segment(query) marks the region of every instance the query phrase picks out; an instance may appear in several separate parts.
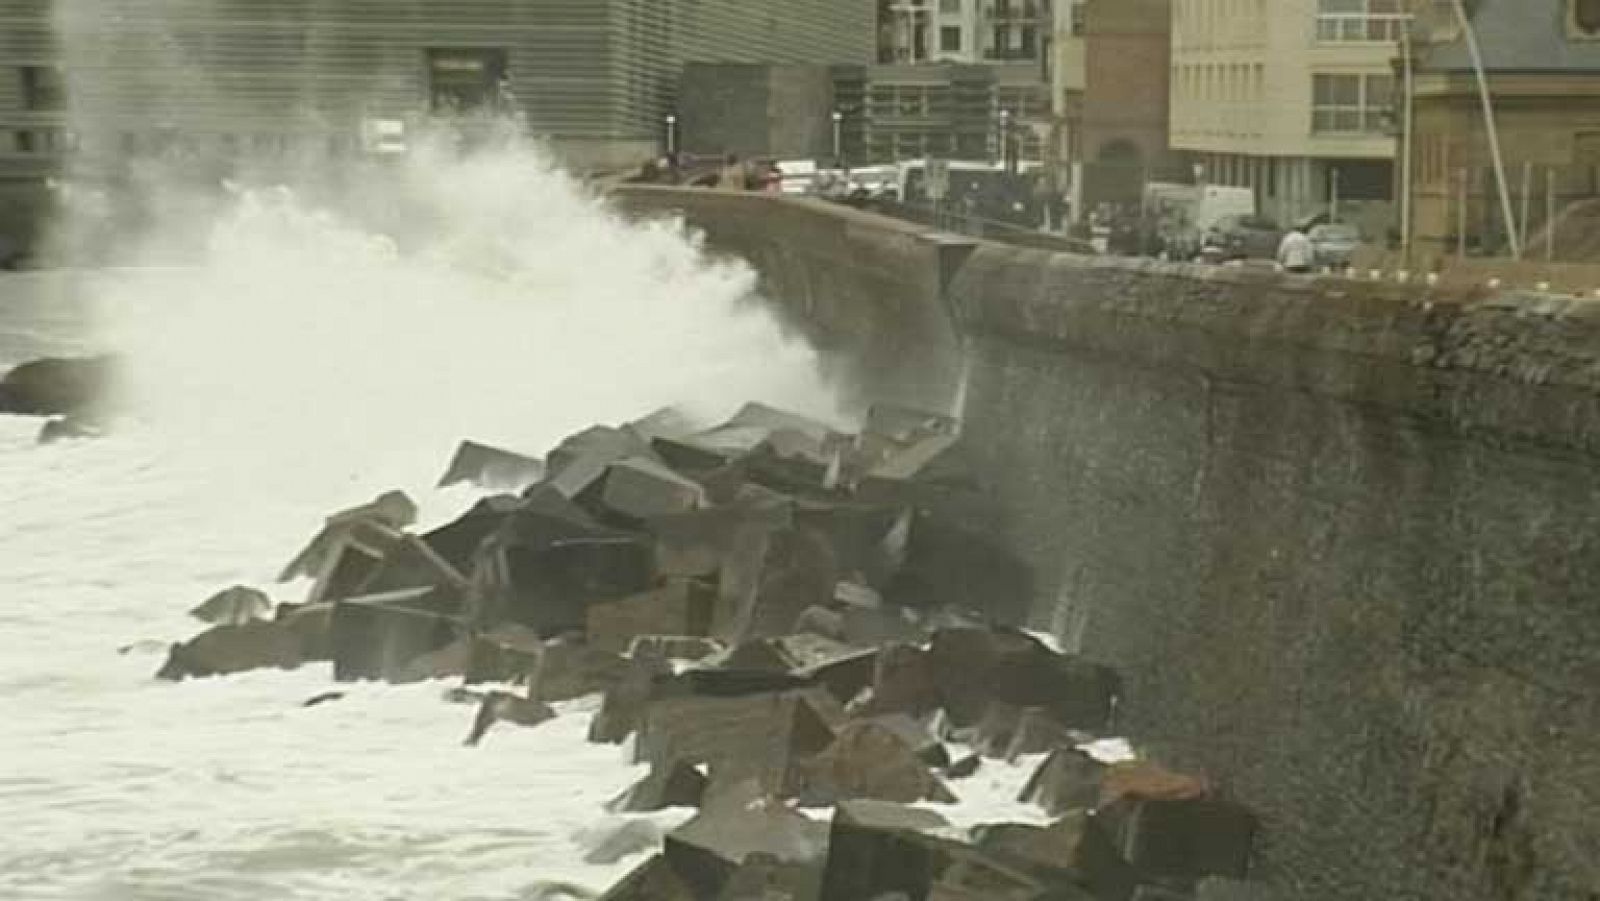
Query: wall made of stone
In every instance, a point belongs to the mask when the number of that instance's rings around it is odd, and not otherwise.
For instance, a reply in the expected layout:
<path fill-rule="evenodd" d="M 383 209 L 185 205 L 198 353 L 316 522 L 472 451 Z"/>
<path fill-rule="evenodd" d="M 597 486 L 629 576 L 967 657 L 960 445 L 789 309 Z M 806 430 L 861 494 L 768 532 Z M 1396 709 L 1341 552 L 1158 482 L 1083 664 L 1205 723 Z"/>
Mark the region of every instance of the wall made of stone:
<path fill-rule="evenodd" d="M 999 533 L 1035 570 L 1034 622 L 1126 674 L 1125 728 L 1171 764 L 1202 771 L 1265 818 L 1256 875 L 1279 897 L 1314 900 L 1593 901 L 1600 896 L 1600 302 L 1412 286 L 1282 278 L 1269 273 L 1096 259 L 991 245 L 936 255 L 937 235 L 824 204 L 714 192 L 633 192 L 621 198 L 632 209 L 681 209 L 715 249 L 744 256 L 761 272 L 768 297 L 856 377 L 859 396 L 944 397 L 965 366 L 965 442 L 1006 512 Z M 931 311 L 948 304 L 962 337 Z"/>
<path fill-rule="evenodd" d="M 1267 826 L 1259 873 L 1296 899 L 1593 899 L 1600 890 L 1600 605 L 1600 302 L 1431 294 L 1401 288 L 1092 260 L 989 247 L 978 250 L 955 280 L 951 294 L 974 338 L 967 415 L 970 444 L 1008 512 L 1011 542 L 1039 569 L 1035 620 L 1126 673 L 1126 727 L 1176 763 L 1203 771 L 1264 814 Z"/>

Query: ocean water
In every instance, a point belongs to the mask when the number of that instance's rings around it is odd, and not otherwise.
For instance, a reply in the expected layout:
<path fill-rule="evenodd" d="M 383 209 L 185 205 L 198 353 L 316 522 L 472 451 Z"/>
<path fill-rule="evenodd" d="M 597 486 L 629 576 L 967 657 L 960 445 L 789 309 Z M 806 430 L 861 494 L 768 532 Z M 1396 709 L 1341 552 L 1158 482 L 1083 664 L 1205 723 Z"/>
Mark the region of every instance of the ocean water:
<path fill-rule="evenodd" d="M 446 521 L 474 501 L 470 491 L 431 489 L 457 440 L 470 437 L 536 453 L 591 422 L 619 422 L 671 403 L 708 422 L 757 399 L 849 424 L 811 350 L 783 334 L 752 295 L 753 277 L 741 266 L 710 262 L 676 223 L 626 225 L 537 157 L 518 150 L 394 171 L 386 195 L 419 211 L 402 236 L 376 231 L 358 214 L 308 203 L 290 188 L 237 189 L 213 224 L 204 252 L 180 266 L 0 276 L 0 367 L 41 354 L 113 349 L 128 355 L 127 414 L 106 438 L 36 447 L 38 420 L 0 417 L 0 801 L 9 828 L 0 848 L 0 899 L 536 899 L 542 879 L 602 889 L 640 859 L 593 867 L 581 863 L 584 835 L 611 822 L 600 805 L 639 775 L 616 748 L 583 742 L 593 700 L 576 701 L 538 730 L 498 729 L 478 749 L 461 746 L 474 711 L 442 701 L 443 684 L 349 686 L 346 699 L 305 709 L 301 702 L 331 686 L 327 665 L 173 684 L 153 680 L 166 644 L 201 629 L 184 612 L 223 586 L 259 585 L 280 601 L 298 600 L 307 586 L 269 582 L 329 512 L 399 487 L 422 503 L 424 525 Z M 1011 803 L 1027 764 L 988 767 L 962 787 L 956 822 L 1034 816 Z"/>

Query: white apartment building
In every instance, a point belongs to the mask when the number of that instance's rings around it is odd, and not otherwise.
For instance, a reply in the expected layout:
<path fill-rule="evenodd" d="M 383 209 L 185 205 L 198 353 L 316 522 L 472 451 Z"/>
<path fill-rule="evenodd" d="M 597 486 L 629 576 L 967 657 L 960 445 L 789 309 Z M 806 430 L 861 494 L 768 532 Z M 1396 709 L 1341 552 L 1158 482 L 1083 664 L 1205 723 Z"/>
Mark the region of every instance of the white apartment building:
<path fill-rule="evenodd" d="M 1052 0 L 888 0 L 881 7 L 884 12 L 880 62 L 905 64 L 932 63 L 1040 63 L 1049 51 L 1053 29 Z M 1075 0 L 1055 0 L 1070 7 Z"/>
<path fill-rule="evenodd" d="M 1413 0 L 1174 0 L 1170 128 L 1172 147 L 1193 153 L 1199 176 L 1208 182 L 1255 188 L 1261 212 L 1284 224 L 1337 207 L 1337 216 L 1361 225 L 1370 239 L 1381 239 L 1391 224 L 1397 95 L 1394 66 Z"/>

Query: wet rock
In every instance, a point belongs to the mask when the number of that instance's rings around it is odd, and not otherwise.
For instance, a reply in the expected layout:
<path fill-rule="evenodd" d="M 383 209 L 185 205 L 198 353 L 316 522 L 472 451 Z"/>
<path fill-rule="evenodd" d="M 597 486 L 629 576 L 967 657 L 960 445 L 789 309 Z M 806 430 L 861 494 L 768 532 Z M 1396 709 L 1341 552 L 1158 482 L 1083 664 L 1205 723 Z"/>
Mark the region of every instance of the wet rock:
<path fill-rule="evenodd" d="M 812 820 L 761 793 L 753 783 L 745 783 L 707 801 L 700 813 L 666 837 L 663 855 L 698 898 L 718 899 L 739 867 L 752 857 L 771 862 L 797 865 L 819 874 L 828 847 L 828 826 Z"/>
<path fill-rule="evenodd" d="M 599 901 L 699 901 L 689 886 L 676 872 L 663 854 L 657 854 L 638 866 L 600 896 Z"/>
<path fill-rule="evenodd" d="M 207 623 L 237 625 L 259 619 L 271 619 L 273 612 L 273 604 L 269 597 L 259 590 L 240 585 L 235 585 L 216 594 L 189 611 L 190 616 Z"/>
<path fill-rule="evenodd" d="M 314 707 L 340 700 L 344 698 L 346 693 L 339 691 L 330 691 L 317 694 L 303 702 L 301 706 L 307 708 Z"/>
<path fill-rule="evenodd" d="M 1106 901 L 1129 901 L 1139 881 L 1138 874 L 1120 855 L 1095 818 L 1081 810 L 1065 816 L 1048 827 L 1019 824 L 993 824 L 978 827 L 974 832 L 974 840 L 979 849 L 998 860 L 1025 870 L 1045 884 L 1071 883 L 1087 888 L 1094 898 Z"/>
<path fill-rule="evenodd" d="M 627 649 L 635 638 L 642 635 L 707 636 L 710 632 L 718 595 L 714 585 L 691 578 L 672 578 L 665 586 L 614 601 L 591 604 L 587 610 L 587 633 L 589 642 L 597 647 L 620 651 Z"/>
<path fill-rule="evenodd" d="M 186 678 L 224 675 L 266 668 L 294 669 L 306 661 L 302 638 L 282 623 L 267 621 L 253 621 L 237 625 L 228 624 L 213 626 L 185 644 L 173 644 L 166 662 L 157 674 L 158 678 L 176 681 Z"/>
<path fill-rule="evenodd" d="M 466 483 L 496 492 L 516 493 L 539 481 L 544 476 L 544 464 L 539 459 L 472 441 L 462 441 L 437 486 L 444 487 Z"/>
<path fill-rule="evenodd" d="M 826 607 L 811 607 L 802 612 L 795 625 L 795 632 L 814 634 L 844 643 L 846 639 L 846 627 L 843 615 Z"/>
<path fill-rule="evenodd" d="M 85 413 L 105 408 L 110 401 L 115 373 L 116 359 L 109 356 L 80 358 L 43 358 L 18 365 L 0 378 L 0 414 L 36 416 L 55 416 Z"/>
<path fill-rule="evenodd" d="M 1113 670 L 1051 651 L 1035 638 L 1013 629 L 940 629 L 932 638 L 928 652 L 943 704 L 953 724 L 962 728 L 981 721 L 995 701 L 1016 708 L 1036 708 L 1063 727 L 1097 731 L 1108 727 L 1121 684 Z"/>
<path fill-rule="evenodd" d="M 1107 767 L 1076 748 L 1060 748 L 1053 752 L 1039 765 L 1023 788 L 1018 798 L 1020 802 L 1036 804 L 1052 816 L 1060 816 L 1071 810 L 1092 809 L 1099 804 L 1102 783 Z"/>
<path fill-rule="evenodd" d="M 502 691 L 490 691 L 483 699 L 468 736 L 464 742 L 468 746 L 477 746 L 496 723 L 507 722 L 526 727 L 534 727 L 554 718 L 557 714 L 548 704 Z"/>
<path fill-rule="evenodd" d="M 100 422 L 85 415 L 75 414 L 50 419 L 41 427 L 36 440 L 39 445 L 47 445 L 64 441 L 98 437 L 103 434 L 104 429 Z"/>
<path fill-rule="evenodd" d="M 590 830 L 579 836 L 580 844 L 584 848 L 583 862 L 592 865 L 611 865 L 636 854 L 659 849 L 665 834 L 661 827 L 648 819 L 626 819 L 619 822 L 612 822 Z"/>
<path fill-rule="evenodd" d="M 810 901 L 818 898 L 822 868 L 815 862 L 794 863 L 785 861 L 771 854 L 755 853 L 747 856 L 729 877 L 716 897 L 716 901 Z"/>
<path fill-rule="evenodd" d="M 802 797 L 809 802 L 826 806 L 842 800 L 865 798 L 909 804 L 924 801 L 955 803 L 955 796 L 918 756 L 919 747 L 913 745 L 898 730 L 881 721 L 850 722 L 840 730 L 832 744 L 801 766 L 805 788 Z"/>
<path fill-rule="evenodd" d="M 463 636 L 466 631 L 458 601 L 432 588 L 421 588 L 342 600 L 334 605 L 332 619 L 334 674 L 339 681 L 370 680 L 393 680 L 402 676 L 405 666 L 417 658 L 448 646 Z"/>
<path fill-rule="evenodd" d="M 1122 856 L 1147 878 L 1176 880 L 1188 883 L 1210 876 L 1244 879 L 1248 872 L 1258 821 L 1248 809 L 1230 802 L 1216 799 L 1124 799 L 1101 813 Z"/>
<path fill-rule="evenodd" d="M 650 518 L 690 511 L 706 505 L 705 491 L 698 483 L 675 472 L 662 463 L 647 457 L 631 457 L 610 464 L 606 471 L 599 501 L 608 509 L 632 521 L 643 521 Z"/>
<path fill-rule="evenodd" d="M 709 785 L 707 777 L 696 767 L 681 763 L 653 766 L 647 775 L 607 804 L 607 810 L 614 812 L 652 812 L 671 807 L 699 807 Z"/>
<path fill-rule="evenodd" d="M 159 640 L 150 639 L 137 641 L 117 648 L 118 655 L 164 653 L 171 650 L 171 643 Z"/>
<path fill-rule="evenodd" d="M 334 658 L 333 643 L 333 618 L 334 604 L 308 604 L 285 610 L 286 605 L 280 605 L 275 621 L 282 624 L 300 639 L 305 661 L 330 661 Z"/>
<path fill-rule="evenodd" d="M 604 527 L 577 506 L 544 486 L 533 490 L 495 533 L 486 538 L 477 556 L 472 579 L 480 606 L 474 616 L 484 628 L 510 621 L 534 628 L 547 637 L 586 630 L 588 606 L 641 593 L 652 587 L 654 573 L 652 549 L 647 536 Z"/>

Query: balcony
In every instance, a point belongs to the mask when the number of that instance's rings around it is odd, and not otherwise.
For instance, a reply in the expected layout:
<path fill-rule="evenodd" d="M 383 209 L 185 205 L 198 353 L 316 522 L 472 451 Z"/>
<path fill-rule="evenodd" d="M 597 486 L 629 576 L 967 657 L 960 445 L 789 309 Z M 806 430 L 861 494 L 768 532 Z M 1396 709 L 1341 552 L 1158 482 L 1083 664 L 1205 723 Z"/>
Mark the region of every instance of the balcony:
<path fill-rule="evenodd" d="M 1411 24 L 1413 18 L 1410 14 L 1392 13 L 1326 13 L 1317 15 L 1317 41 L 1324 43 L 1398 43 Z"/>
<path fill-rule="evenodd" d="M 1038 3 L 1027 0 L 1027 2 L 998 2 L 985 5 L 982 10 L 983 20 L 996 24 L 1044 24 L 1050 17 L 1050 8 L 1048 3 Z"/>

